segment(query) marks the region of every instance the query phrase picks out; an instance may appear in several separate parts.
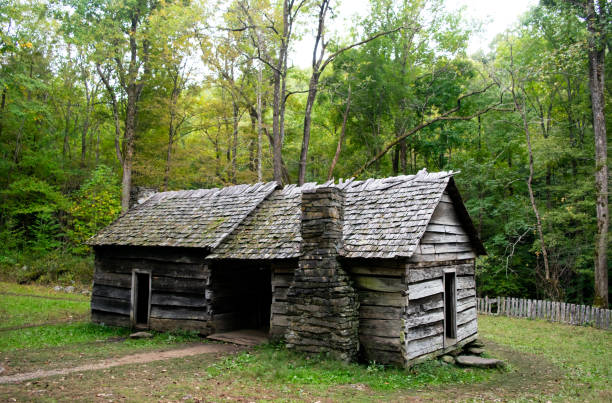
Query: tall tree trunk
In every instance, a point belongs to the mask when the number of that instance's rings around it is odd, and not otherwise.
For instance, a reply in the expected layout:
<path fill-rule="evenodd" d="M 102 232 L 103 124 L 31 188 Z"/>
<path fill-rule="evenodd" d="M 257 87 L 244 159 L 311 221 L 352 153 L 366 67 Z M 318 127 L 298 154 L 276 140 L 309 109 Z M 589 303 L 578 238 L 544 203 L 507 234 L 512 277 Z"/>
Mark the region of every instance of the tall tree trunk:
<path fill-rule="evenodd" d="M 128 89 L 128 97 L 127 101 L 126 114 L 123 148 L 124 149 L 123 158 L 122 187 L 121 192 L 122 196 L 121 200 L 122 212 L 124 213 L 128 211 L 130 206 L 130 196 L 132 181 L 132 174 L 134 147 L 137 113 L 137 101 L 139 93 L 137 85 L 138 84 L 132 83 Z"/>
<path fill-rule="evenodd" d="M 346 106 L 343 116 L 343 119 L 340 136 L 334 156 L 328 172 L 328 176 L 327 181 L 331 180 L 333 176 L 333 172 L 337 163 L 338 162 L 346 132 L 346 126 L 348 118 L 350 108 L 351 96 L 351 86 L 349 82 Z"/>
<path fill-rule="evenodd" d="M 6 103 L 7 87 L 3 87 L 2 95 L 0 101 L 0 140 L 2 137 L 3 131 L 4 111 Z"/>
<path fill-rule="evenodd" d="M 263 81 L 261 64 L 258 67 L 257 95 L 257 157 L 257 178 L 258 182 L 262 182 L 262 132 L 263 128 L 262 115 L 262 81 Z"/>
<path fill-rule="evenodd" d="M 232 142 L 232 148 L 231 171 L 231 183 L 236 185 L 237 181 L 237 158 L 238 138 L 239 108 L 236 100 L 232 97 L 232 118 L 233 123 Z"/>
<path fill-rule="evenodd" d="M 599 11 L 595 9 L 595 0 L 587 0 L 586 7 L 587 26 L 589 34 L 589 48 L 588 52 L 589 62 L 589 84 L 591 96 L 595 147 L 595 181 L 597 194 L 596 209 L 598 229 L 595 252 L 595 271 L 594 280 L 595 296 L 594 305 L 607 308 L 609 303 L 608 298 L 608 277 L 607 256 L 609 223 L 608 190 L 607 143 L 606 127 L 604 110 L 605 106 L 604 92 L 605 88 L 604 72 L 605 68 L 605 49 L 606 41 L 604 25 L 609 23 L 607 7 L 604 0 L 598 2 Z"/>

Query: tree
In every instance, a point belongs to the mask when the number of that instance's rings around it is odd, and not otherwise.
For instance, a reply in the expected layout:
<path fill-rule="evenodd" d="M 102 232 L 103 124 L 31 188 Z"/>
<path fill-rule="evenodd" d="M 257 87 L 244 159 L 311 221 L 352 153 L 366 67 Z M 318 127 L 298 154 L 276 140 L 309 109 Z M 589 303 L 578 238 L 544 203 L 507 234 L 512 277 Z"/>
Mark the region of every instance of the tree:
<path fill-rule="evenodd" d="M 608 295 L 608 266 L 607 261 L 609 221 L 608 190 L 607 139 L 605 117 L 605 56 L 608 37 L 611 29 L 612 5 L 609 1 L 601 0 L 563 0 L 585 20 L 588 34 L 589 86 L 590 90 L 595 147 L 595 180 L 597 192 L 597 198 L 596 211 L 598 227 L 596 242 L 594 287 L 595 291 L 595 305 L 605 307 L 609 306 Z M 543 0 L 544 4 L 553 7 L 559 7 L 559 3 L 555 0 Z"/>
<path fill-rule="evenodd" d="M 116 156 L 122 167 L 121 196 L 122 213 L 129 209 L 130 192 L 132 181 L 132 170 L 134 154 L 134 144 L 136 137 L 139 101 L 150 70 L 150 61 L 151 43 L 148 30 L 149 19 L 160 4 L 153 0 L 131 0 L 120 3 L 108 0 L 100 0 L 95 2 L 76 0 L 66 0 L 66 4 L 74 10 L 70 18 L 66 14 L 66 20 L 69 24 L 66 28 L 74 37 L 78 44 L 96 43 L 91 55 L 96 65 L 98 73 L 105 86 L 112 106 L 116 132 Z M 125 98 L 125 108 L 123 126 L 123 134 L 120 140 L 119 91 Z"/>

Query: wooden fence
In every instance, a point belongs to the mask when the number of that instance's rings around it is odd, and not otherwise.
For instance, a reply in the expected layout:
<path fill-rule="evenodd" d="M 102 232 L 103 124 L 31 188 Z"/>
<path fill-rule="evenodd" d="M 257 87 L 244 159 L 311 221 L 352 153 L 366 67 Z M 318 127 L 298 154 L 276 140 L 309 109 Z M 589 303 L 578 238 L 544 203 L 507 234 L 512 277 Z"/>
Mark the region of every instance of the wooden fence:
<path fill-rule="evenodd" d="M 484 314 L 536 319 L 541 319 L 575 325 L 591 326 L 602 329 L 610 329 L 612 318 L 612 311 L 609 309 L 602 309 L 591 306 L 571 304 L 562 302 L 557 302 L 542 300 L 536 300 L 502 297 L 489 298 L 488 296 L 483 298 L 477 298 L 477 309 L 479 313 Z"/>

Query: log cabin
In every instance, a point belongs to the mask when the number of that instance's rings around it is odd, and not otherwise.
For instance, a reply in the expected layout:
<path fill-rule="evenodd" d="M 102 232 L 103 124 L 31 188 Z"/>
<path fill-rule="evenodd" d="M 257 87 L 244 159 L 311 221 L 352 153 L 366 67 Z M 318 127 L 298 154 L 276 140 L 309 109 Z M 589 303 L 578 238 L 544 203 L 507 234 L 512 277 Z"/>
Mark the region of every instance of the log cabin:
<path fill-rule="evenodd" d="M 93 322 L 158 330 L 182 329 L 195 330 L 204 335 L 241 329 L 265 329 L 271 338 L 284 339 L 288 348 L 311 353 L 325 352 L 346 362 L 357 359 L 406 366 L 455 350 L 477 338 L 475 258 L 486 253 L 453 180 L 454 172 L 429 173 L 423 170 L 414 175 L 333 183 L 278 186 L 276 182 L 231 186 L 226 188 L 159 192 L 146 197 L 89 241 L 95 252 L 95 269 L 91 305 Z"/>

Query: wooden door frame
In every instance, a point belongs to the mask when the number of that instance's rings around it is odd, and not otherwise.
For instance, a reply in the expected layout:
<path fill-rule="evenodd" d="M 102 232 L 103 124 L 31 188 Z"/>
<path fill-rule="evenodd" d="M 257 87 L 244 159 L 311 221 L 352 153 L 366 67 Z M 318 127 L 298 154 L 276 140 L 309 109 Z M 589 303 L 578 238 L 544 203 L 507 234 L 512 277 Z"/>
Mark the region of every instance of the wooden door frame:
<path fill-rule="evenodd" d="M 131 297 L 130 316 L 130 323 L 133 328 L 135 328 L 142 324 L 136 323 L 136 313 L 138 294 L 137 288 L 138 282 L 138 274 L 148 274 L 149 282 L 148 287 L 149 291 L 148 300 L 148 307 L 146 328 L 148 329 L 149 327 L 151 308 L 151 300 L 152 292 L 151 294 L 152 278 L 152 271 L 143 269 L 133 269 L 132 272 Z"/>
<path fill-rule="evenodd" d="M 455 268 L 451 269 L 444 269 L 443 276 L 443 305 L 444 319 L 443 324 L 444 338 L 444 348 L 456 344 L 457 340 L 457 280 L 456 269 Z M 449 316 L 447 311 L 446 278 L 448 274 L 452 274 L 454 278 L 454 290 L 452 290 L 452 296 L 454 300 L 452 305 L 454 309 L 454 338 L 447 338 L 447 320 Z"/>

